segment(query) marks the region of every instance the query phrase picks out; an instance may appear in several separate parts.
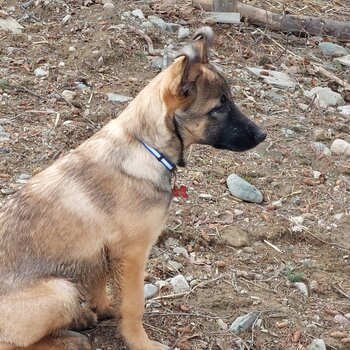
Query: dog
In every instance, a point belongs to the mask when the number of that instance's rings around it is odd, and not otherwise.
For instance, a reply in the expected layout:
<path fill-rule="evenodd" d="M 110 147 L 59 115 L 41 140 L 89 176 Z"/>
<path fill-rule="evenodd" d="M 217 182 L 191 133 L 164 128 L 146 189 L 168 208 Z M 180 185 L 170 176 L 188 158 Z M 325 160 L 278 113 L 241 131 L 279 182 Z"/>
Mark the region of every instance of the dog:
<path fill-rule="evenodd" d="M 265 139 L 266 133 L 235 106 L 227 81 L 209 61 L 209 53 L 213 40 L 213 30 L 207 26 L 196 32 L 192 41 L 184 47 L 172 65 L 155 77 L 115 120 L 111 121 L 92 137 L 34 177 L 3 206 L 0 213 L 0 350 L 24 349 L 29 350 L 86 350 L 91 349 L 87 338 L 71 329 L 81 330 L 99 320 L 115 316 L 117 329 L 130 350 L 155 350 L 166 349 L 164 345 L 149 339 L 142 325 L 144 305 L 143 285 L 145 265 L 150 251 L 166 222 L 172 198 L 172 175 L 177 166 L 185 166 L 184 152 L 192 144 L 207 144 L 216 148 L 241 152 L 255 147 Z M 114 297 L 110 300 L 106 293 L 106 285 L 110 281 Z"/>

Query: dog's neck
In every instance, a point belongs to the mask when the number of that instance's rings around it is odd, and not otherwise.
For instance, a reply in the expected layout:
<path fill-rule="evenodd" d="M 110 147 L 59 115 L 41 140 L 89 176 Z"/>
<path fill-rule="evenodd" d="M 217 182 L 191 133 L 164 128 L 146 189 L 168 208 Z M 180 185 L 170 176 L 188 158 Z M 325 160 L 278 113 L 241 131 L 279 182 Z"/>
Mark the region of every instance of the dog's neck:
<path fill-rule="evenodd" d="M 140 140 L 162 153 L 173 163 L 180 166 L 184 166 L 184 145 L 176 123 L 176 119 L 170 115 L 161 97 L 160 85 L 161 75 L 159 75 L 144 89 L 143 89 L 121 115 L 117 118 L 124 130 L 132 137 L 136 140 Z"/>

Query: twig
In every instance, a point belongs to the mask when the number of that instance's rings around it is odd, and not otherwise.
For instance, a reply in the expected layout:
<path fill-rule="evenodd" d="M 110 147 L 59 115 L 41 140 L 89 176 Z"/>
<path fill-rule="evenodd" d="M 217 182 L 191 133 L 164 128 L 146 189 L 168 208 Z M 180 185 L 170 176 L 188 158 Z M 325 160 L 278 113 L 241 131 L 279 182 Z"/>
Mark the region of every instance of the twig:
<path fill-rule="evenodd" d="M 148 51 L 151 56 L 157 56 L 162 55 L 162 54 L 161 50 L 155 50 L 153 46 L 153 43 L 150 37 L 144 33 L 140 30 L 134 28 L 130 28 L 130 30 L 138 35 L 143 38 L 146 42 L 148 46 Z"/>
<path fill-rule="evenodd" d="M 202 318 L 213 319 L 220 319 L 221 317 L 207 315 L 194 313 L 170 313 L 152 312 L 146 312 L 143 314 L 150 316 L 168 316 L 172 317 L 177 316 L 185 316 Z"/>
<path fill-rule="evenodd" d="M 242 277 L 242 280 L 249 284 L 253 285 L 259 288 L 272 293 L 276 294 L 277 292 L 277 291 L 264 287 L 258 284 L 246 279 Z"/>
<path fill-rule="evenodd" d="M 315 69 L 315 71 L 320 73 L 326 77 L 337 83 L 339 85 L 350 91 L 350 84 L 343 80 L 339 78 L 324 68 L 320 66 L 313 65 Z"/>
<path fill-rule="evenodd" d="M 342 290 L 344 289 L 340 288 L 341 286 L 338 287 L 334 284 L 331 286 L 339 293 L 348 299 L 350 299 L 350 295 L 349 295 L 344 291 Z"/>
<path fill-rule="evenodd" d="M 264 242 L 272 248 L 274 249 L 280 253 L 282 253 L 282 252 L 279 248 L 268 241 L 267 240 L 263 240 Z"/>

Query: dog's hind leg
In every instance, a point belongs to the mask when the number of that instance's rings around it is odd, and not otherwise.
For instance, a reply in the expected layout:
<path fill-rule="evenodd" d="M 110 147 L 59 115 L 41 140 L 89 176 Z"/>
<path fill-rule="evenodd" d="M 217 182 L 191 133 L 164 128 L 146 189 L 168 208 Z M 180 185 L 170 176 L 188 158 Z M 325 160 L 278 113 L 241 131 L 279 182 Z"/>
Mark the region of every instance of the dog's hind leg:
<path fill-rule="evenodd" d="M 79 292 L 73 284 L 66 280 L 57 278 L 38 282 L 27 287 L 19 286 L 17 290 L 13 291 L 4 295 L 0 296 L 0 350 L 43 350 L 85 350 L 90 348 L 86 339 L 72 332 L 57 333 L 60 330 L 66 327 L 76 318 L 79 311 Z M 50 336 L 56 332 L 56 336 Z"/>

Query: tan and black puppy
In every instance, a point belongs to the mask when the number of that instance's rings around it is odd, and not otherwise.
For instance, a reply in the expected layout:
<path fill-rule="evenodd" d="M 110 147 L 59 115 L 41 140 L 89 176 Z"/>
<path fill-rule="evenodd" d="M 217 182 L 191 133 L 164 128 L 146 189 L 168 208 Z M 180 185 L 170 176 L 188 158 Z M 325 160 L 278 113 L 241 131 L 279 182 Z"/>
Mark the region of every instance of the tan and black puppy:
<path fill-rule="evenodd" d="M 192 43 L 186 46 L 173 64 L 146 86 L 121 115 L 76 149 L 33 178 L 0 210 L 0 350 L 24 349 L 29 350 L 66 350 L 91 349 L 86 337 L 65 329 L 79 329 L 99 319 L 116 316 L 119 332 L 131 350 L 157 350 L 165 347 L 149 339 L 142 326 L 144 304 L 143 285 L 144 269 L 149 252 L 166 222 L 172 197 L 171 188 L 172 171 L 175 165 L 184 165 L 184 151 L 193 143 L 209 144 L 217 148 L 238 151 L 248 150 L 264 140 L 267 134 L 241 113 L 233 103 L 229 87 L 223 77 L 208 61 L 208 52 L 213 39 L 212 29 L 205 27 L 196 33 Z M 112 303 L 106 295 L 106 281 L 111 281 L 115 295 Z"/>

